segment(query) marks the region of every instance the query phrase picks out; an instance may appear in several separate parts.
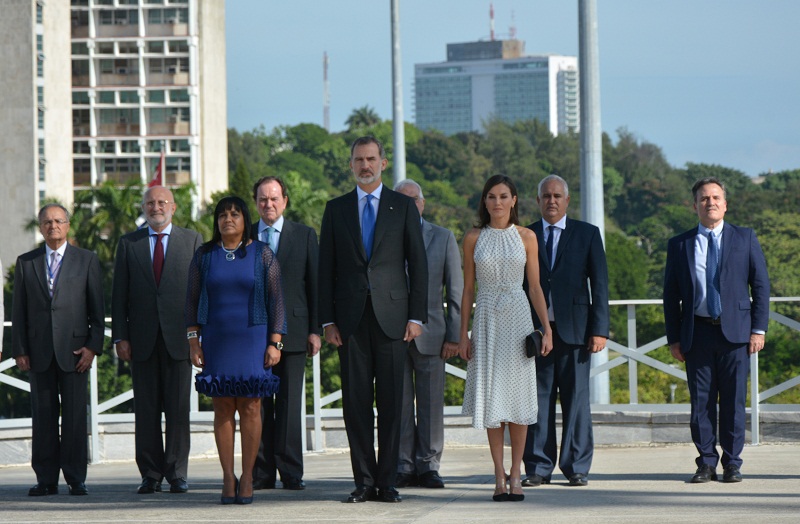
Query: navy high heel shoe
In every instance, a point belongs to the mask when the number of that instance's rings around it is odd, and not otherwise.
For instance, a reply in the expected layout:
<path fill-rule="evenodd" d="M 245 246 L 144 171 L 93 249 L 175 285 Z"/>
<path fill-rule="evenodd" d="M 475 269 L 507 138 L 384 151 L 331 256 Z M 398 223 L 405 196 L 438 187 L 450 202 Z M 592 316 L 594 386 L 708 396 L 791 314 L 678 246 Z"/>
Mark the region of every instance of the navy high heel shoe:
<path fill-rule="evenodd" d="M 235 503 L 238 504 L 243 505 L 252 504 L 253 500 L 253 496 L 251 493 L 251 496 L 247 497 L 241 497 L 239 494 L 239 488 L 238 479 L 237 481 L 237 488 L 236 492 Z"/>
<path fill-rule="evenodd" d="M 220 501 L 222 505 L 228 505 L 233 504 L 238 502 L 239 479 L 235 477 L 235 496 L 231 497 L 221 496 Z"/>

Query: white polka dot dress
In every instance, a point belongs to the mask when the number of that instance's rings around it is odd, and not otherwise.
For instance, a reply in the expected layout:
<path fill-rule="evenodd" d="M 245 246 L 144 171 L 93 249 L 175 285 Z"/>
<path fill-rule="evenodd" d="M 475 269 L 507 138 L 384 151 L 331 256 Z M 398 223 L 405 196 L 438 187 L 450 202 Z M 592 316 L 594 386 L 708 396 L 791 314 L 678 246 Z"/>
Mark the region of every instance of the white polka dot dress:
<path fill-rule="evenodd" d="M 474 252 L 477 287 L 477 295 L 471 336 L 472 356 L 468 366 L 462 413 L 473 416 L 473 427 L 477 429 L 498 428 L 503 421 L 523 425 L 536 424 L 538 411 L 535 359 L 525 357 L 525 337 L 533 331 L 530 306 L 522 286 L 526 262 L 525 248 L 516 226 L 501 230 L 486 227 L 481 230 Z"/>

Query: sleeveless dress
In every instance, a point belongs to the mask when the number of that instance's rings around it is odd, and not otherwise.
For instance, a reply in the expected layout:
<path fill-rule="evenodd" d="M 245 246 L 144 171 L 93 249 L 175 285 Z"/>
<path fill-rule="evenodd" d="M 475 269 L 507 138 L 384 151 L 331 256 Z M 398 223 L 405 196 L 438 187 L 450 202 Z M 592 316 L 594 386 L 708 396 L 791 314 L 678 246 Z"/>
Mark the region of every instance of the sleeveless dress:
<path fill-rule="evenodd" d="M 527 426 L 537 422 L 538 409 L 535 359 L 525 357 L 525 337 L 533 331 L 530 305 L 522 287 L 526 261 L 525 248 L 516 226 L 505 229 L 494 229 L 487 226 L 481 230 L 474 251 L 477 288 L 476 307 L 474 314 L 471 339 L 472 357 L 468 364 L 462 414 L 473 416 L 473 427 L 477 429 L 498 428 L 503 421 Z"/>
<path fill-rule="evenodd" d="M 260 255 L 257 247 L 262 244 L 254 242 L 246 246 L 247 256 L 243 257 L 237 255 L 233 261 L 226 260 L 226 254 L 219 245 L 213 249 L 205 282 L 208 298 L 208 322 L 202 326 L 202 347 L 205 365 L 202 371 L 196 375 L 196 390 L 212 397 L 269 397 L 277 391 L 280 378 L 272 374 L 271 368 L 265 369 L 264 365 L 269 329 L 267 324 L 251 324 L 249 310 L 256 283 L 254 277 L 256 260 Z"/>

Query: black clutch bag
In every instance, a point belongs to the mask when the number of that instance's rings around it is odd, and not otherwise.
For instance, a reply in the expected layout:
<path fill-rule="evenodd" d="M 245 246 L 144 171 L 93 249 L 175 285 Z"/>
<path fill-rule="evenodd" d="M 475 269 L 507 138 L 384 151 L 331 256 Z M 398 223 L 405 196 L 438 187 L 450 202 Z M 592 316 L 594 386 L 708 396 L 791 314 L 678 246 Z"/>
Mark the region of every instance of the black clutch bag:
<path fill-rule="evenodd" d="M 525 340 L 526 344 L 526 356 L 529 358 L 537 357 L 541 356 L 542 344 L 543 333 L 537 329 L 527 336 Z"/>

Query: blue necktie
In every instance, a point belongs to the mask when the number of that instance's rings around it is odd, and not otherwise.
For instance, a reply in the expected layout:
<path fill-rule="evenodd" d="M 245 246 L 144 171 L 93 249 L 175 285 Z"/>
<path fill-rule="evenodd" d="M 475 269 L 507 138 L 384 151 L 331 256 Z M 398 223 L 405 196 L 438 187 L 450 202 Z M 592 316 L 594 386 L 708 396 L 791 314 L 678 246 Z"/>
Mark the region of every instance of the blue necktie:
<path fill-rule="evenodd" d="M 375 212 L 371 203 L 372 199 L 376 198 L 372 195 L 366 195 L 366 202 L 362 214 L 362 241 L 368 261 L 370 259 L 373 245 L 375 224 Z"/>
<path fill-rule="evenodd" d="M 548 226 L 549 235 L 545 246 L 548 258 L 548 262 L 552 270 L 554 259 L 553 261 L 554 255 L 553 251 L 554 243 L 554 232 L 555 226 L 552 225 Z"/>
<path fill-rule="evenodd" d="M 714 237 L 713 232 L 709 232 L 706 266 L 706 283 L 707 305 L 709 314 L 712 319 L 716 319 L 720 317 L 721 313 L 720 286 L 720 279 L 718 267 L 719 261 L 719 251 Z"/>
<path fill-rule="evenodd" d="M 275 250 L 272 244 L 272 234 L 277 230 L 271 226 L 267 226 L 263 231 L 264 241 L 271 250 L 275 253 Z"/>

